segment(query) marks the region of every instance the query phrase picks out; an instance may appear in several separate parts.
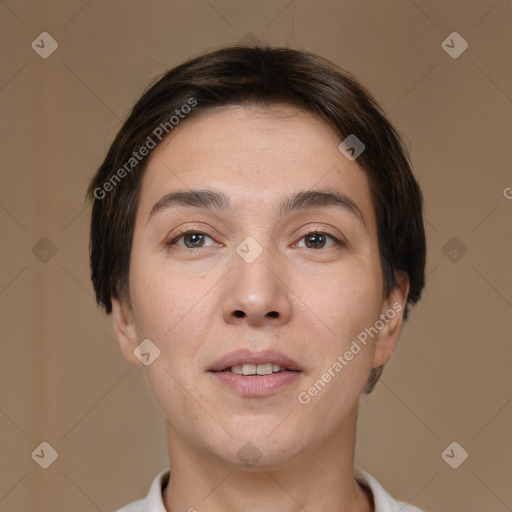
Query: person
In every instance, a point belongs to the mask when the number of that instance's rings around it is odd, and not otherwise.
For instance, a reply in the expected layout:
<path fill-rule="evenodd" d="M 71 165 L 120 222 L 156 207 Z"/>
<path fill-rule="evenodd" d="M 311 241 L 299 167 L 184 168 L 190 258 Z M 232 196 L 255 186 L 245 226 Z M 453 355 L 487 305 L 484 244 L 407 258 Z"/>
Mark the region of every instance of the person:
<path fill-rule="evenodd" d="M 372 391 L 397 345 L 401 327 L 424 288 L 426 251 L 422 193 L 412 173 L 409 154 L 398 134 L 368 91 L 351 75 L 321 57 L 305 51 L 269 46 L 232 46 L 213 51 L 176 66 L 148 88 L 134 106 L 87 189 L 92 205 L 90 244 L 91 276 L 98 304 L 112 317 L 122 356 L 132 365 L 144 367 L 152 391 L 165 416 L 169 466 L 154 477 L 147 496 L 121 508 L 119 512 L 236 511 L 416 512 L 420 509 L 390 496 L 371 474 L 354 465 L 358 400 Z"/>

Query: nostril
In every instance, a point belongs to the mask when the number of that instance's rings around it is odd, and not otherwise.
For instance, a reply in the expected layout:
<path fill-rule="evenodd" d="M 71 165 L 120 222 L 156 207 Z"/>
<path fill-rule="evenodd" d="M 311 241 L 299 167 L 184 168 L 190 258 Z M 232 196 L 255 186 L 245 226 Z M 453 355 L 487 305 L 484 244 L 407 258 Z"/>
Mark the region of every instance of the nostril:
<path fill-rule="evenodd" d="M 245 314 L 244 312 L 240 310 L 236 310 L 234 313 L 236 317 L 240 318 L 245 316 Z M 266 315 L 276 319 L 279 315 L 280 314 L 276 311 L 272 311 Z"/>

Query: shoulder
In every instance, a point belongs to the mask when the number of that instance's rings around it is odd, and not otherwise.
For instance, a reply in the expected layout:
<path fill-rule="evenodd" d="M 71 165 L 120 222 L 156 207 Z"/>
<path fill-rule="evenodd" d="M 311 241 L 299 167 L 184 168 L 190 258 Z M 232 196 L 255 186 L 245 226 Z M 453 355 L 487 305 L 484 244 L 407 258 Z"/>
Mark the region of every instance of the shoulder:
<path fill-rule="evenodd" d="M 425 512 L 420 509 L 408 503 L 396 500 L 385 490 L 375 477 L 360 468 L 354 467 L 354 476 L 356 480 L 370 488 L 374 498 L 375 508 L 375 512 Z"/>
<path fill-rule="evenodd" d="M 145 508 L 145 500 L 140 499 L 124 506 L 116 511 L 114 512 L 146 512 L 147 508 Z"/>
<path fill-rule="evenodd" d="M 154 477 L 146 497 L 130 503 L 119 509 L 115 512 L 166 512 L 162 498 L 162 491 L 168 481 L 170 473 L 169 468 L 163 470 Z"/>

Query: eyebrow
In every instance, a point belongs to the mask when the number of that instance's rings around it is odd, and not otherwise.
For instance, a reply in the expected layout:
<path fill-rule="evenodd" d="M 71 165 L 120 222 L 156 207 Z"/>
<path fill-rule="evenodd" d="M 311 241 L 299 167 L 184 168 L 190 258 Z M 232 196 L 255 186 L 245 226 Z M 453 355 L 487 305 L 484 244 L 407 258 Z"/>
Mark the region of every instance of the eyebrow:
<path fill-rule="evenodd" d="M 278 208 L 279 214 L 283 216 L 293 211 L 308 210 L 335 206 L 353 214 L 363 225 L 367 231 L 369 231 L 362 212 L 355 202 L 347 196 L 334 190 L 308 190 L 297 192 L 283 199 Z M 153 205 L 148 217 L 148 222 L 157 212 L 174 207 L 182 207 L 206 209 L 215 209 L 233 213 L 234 209 L 229 197 L 220 191 L 208 189 L 197 189 L 186 191 L 177 191 L 169 193 L 164 196 Z"/>

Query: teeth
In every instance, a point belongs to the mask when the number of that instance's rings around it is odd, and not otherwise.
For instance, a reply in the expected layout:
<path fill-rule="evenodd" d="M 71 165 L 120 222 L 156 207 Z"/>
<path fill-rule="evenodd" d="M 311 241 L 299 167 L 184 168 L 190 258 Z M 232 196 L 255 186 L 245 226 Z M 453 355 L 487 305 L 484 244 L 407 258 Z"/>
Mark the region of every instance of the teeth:
<path fill-rule="evenodd" d="M 272 363 L 269 363 L 265 364 L 257 365 L 256 372 L 259 375 L 268 375 L 273 373 L 273 365 Z"/>
<path fill-rule="evenodd" d="M 231 372 L 242 375 L 243 373 L 242 368 L 243 370 L 243 366 L 241 365 L 237 365 L 230 368 L 230 370 Z"/>
<path fill-rule="evenodd" d="M 242 374 L 245 375 L 254 375 L 256 372 L 256 365 L 248 364 L 244 364 L 242 367 Z"/>
<path fill-rule="evenodd" d="M 267 363 L 258 365 L 251 364 L 235 365 L 230 368 L 231 372 L 241 375 L 268 375 L 277 372 L 281 370 L 281 366 L 271 363 Z"/>

